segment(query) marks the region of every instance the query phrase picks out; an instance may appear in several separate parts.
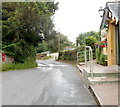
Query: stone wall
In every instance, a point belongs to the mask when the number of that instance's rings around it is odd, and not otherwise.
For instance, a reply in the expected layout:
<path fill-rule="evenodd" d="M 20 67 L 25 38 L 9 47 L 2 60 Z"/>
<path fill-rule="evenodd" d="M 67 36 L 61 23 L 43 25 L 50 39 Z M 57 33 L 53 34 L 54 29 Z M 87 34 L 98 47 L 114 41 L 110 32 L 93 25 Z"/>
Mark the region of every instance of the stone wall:
<path fill-rule="evenodd" d="M 14 60 L 14 58 L 6 55 L 4 57 L 4 62 L 8 63 L 12 63 Z M 0 63 L 2 63 L 2 53 L 0 53 Z"/>
<path fill-rule="evenodd" d="M 12 63 L 14 60 L 14 58 L 9 56 L 5 55 L 5 61 L 4 62 L 8 63 Z"/>

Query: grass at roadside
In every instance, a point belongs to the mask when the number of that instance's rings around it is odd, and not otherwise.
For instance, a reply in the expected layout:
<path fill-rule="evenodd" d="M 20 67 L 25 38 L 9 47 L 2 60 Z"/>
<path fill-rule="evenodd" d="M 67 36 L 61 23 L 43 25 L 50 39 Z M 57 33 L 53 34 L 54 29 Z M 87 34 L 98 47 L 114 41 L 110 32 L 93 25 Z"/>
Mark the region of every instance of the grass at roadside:
<path fill-rule="evenodd" d="M 26 63 L 2 63 L 0 66 L 1 70 L 0 71 L 1 72 L 7 71 L 14 70 L 26 69 L 33 68 L 37 67 L 37 63 L 35 62 L 29 61 L 24 62 Z"/>

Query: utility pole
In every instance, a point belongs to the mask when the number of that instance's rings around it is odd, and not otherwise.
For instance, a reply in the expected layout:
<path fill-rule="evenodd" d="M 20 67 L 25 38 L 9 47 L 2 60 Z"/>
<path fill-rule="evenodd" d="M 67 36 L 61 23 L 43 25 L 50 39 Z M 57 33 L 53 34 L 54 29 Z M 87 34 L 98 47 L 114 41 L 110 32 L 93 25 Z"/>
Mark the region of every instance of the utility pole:
<path fill-rule="evenodd" d="M 59 29 L 57 34 L 58 44 L 58 52 L 60 52 L 60 34 Z"/>
<path fill-rule="evenodd" d="M 58 50 L 60 53 L 60 35 L 58 33 Z"/>

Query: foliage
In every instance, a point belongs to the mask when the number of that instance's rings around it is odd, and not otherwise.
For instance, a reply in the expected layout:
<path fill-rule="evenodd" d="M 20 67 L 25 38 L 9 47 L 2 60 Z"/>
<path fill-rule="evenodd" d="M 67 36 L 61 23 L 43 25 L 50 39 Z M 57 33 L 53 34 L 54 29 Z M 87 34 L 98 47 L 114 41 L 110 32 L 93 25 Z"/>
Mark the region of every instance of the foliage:
<path fill-rule="evenodd" d="M 96 51 L 96 62 L 103 65 L 107 65 L 107 55 L 103 55 L 102 52 L 101 48 L 97 48 Z"/>
<path fill-rule="evenodd" d="M 77 47 L 77 52 L 80 52 L 85 50 L 85 45 L 79 45 L 81 46 Z"/>
<path fill-rule="evenodd" d="M 69 46 L 72 47 L 73 45 L 73 43 L 68 40 L 67 36 L 64 35 L 60 33 L 56 33 L 55 35 L 54 33 L 55 37 L 53 37 L 53 38 L 46 41 L 45 40 L 38 44 L 38 47 L 35 49 L 37 49 L 37 53 L 43 52 L 46 51 L 55 52 L 59 51 L 58 48 L 59 50 L 58 46 L 58 42 L 60 42 L 60 50 L 63 50 L 65 46 Z"/>
<path fill-rule="evenodd" d="M 48 40 L 53 37 L 53 35 L 52 37 L 54 31 L 53 28 L 54 27 L 53 20 L 52 16 L 53 16 L 58 7 L 57 8 L 58 3 L 55 4 L 54 2 L 3 2 L 2 5 L 2 32 L 3 30 L 2 37 L 2 49 L 5 53 L 9 55 L 14 56 L 15 60 L 15 62 L 20 63 L 24 63 L 27 57 L 31 57 L 31 56 L 35 58 L 35 48 L 43 39 L 44 37 L 44 40 Z"/>
<path fill-rule="evenodd" d="M 91 47 L 93 51 L 93 59 L 97 58 L 96 57 L 95 52 L 96 54 L 95 49 L 95 44 L 97 41 L 96 37 L 92 36 L 87 37 L 85 38 L 85 42 L 86 46 L 91 46 Z"/>
<path fill-rule="evenodd" d="M 77 60 L 76 53 L 77 55 L 77 51 L 75 50 L 70 51 L 60 52 L 59 51 L 59 55 L 58 59 L 65 60 L 70 60 L 74 61 Z"/>
<path fill-rule="evenodd" d="M 96 62 L 99 63 L 100 61 L 101 49 L 97 48 L 96 51 Z"/>
<path fill-rule="evenodd" d="M 80 62 L 84 62 L 85 61 L 84 57 L 80 57 L 78 61 Z"/>
<path fill-rule="evenodd" d="M 28 57 L 25 62 L 21 64 L 22 63 L 2 63 L 2 71 L 14 70 L 18 70 L 23 69 L 33 68 L 37 66 L 37 64 L 34 60 L 33 58 L 29 57 Z"/>
<path fill-rule="evenodd" d="M 83 62 L 84 60 L 84 53 L 85 46 L 91 46 L 93 51 L 93 59 L 97 58 L 96 57 L 95 52 L 95 45 L 94 45 L 99 39 L 100 41 L 99 34 L 100 36 L 99 32 L 89 31 L 91 32 L 87 32 L 79 34 L 80 35 L 76 38 L 77 52 L 84 52 L 80 54 L 80 56 L 83 56 L 79 58 L 80 62 Z M 88 52 L 87 53 L 88 55 Z M 87 57 L 88 59 L 88 56 Z"/>
<path fill-rule="evenodd" d="M 102 41 L 95 43 L 95 46 L 98 47 L 102 48 L 106 47 L 107 43 L 107 41 Z"/>
<path fill-rule="evenodd" d="M 8 48 L 7 47 L 5 51 L 4 49 L 4 51 L 6 55 L 10 55 L 14 56 L 14 62 L 17 63 L 24 63 L 24 61 L 25 61 L 27 57 L 31 57 L 35 60 L 36 53 L 35 50 L 34 46 L 29 44 L 23 40 L 22 40 L 20 41 L 19 41 L 15 44 L 12 46 Z"/>
<path fill-rule="evenodd" d="M 86 46 L 91 46 L 92 49 L 96 48 L 95 47 L 95 42 L 96 44 L 97 40 L 94 36 L 90 36 L 85 38 L 85 42 Z"/>
<path fill-rule="evenodd" d="M 78 62 L 84 62 L 85 60 L 84 56 L 85 58 L 84 54 L 85 56 L 85 50 L 84 52 L 85 48 L 85 45 L 79 45 L 81 46 L 77 47 L 77 52 L 80 52 L 78 53 L 79 59 L 78 57 Z M 89 54 L 88 56 L 89 52 L 90 51 L 86 50 L 87 57 L 87 61 L 89 57 Z"/>
<path fill-rule="evenodd" d="M 107 65 L 107 61 L 106 61 L 107 59 L 107 55 L 105 55 L 101 54 L 100 57 L 100 64 L 105 65 Z"/>
<path fill-rule="evenodd" d="M 81 46 L 77 47 L 77 52 L 79 52 L 79 56 L 80 56 L 78 60 L 78 62 L 83 62 L 84 60 L 84 55 L 85 45 L 79 45 Z"/>
<path fill-rule="evenodd" d="M 63 50 L 65 46 L 72 46 L 74 44 L 68 40 L 67 36 L 64 35 L 60 33 L 58 33 L 57 37 L 59 41 L 60 39 L 60 49 Z"/>
<path fill-rule="evenodd" d="M 98 40 L 100 40 L 99 36 L 99 32 L 89 31 L 91 32 L 80 33 L 78 37 L 76 39 L 76 43 L 77 47 L 79 45 L 84 45 L 85 44 L 85 40 L 84 40 L 86 37 L 93 36 Z"/>

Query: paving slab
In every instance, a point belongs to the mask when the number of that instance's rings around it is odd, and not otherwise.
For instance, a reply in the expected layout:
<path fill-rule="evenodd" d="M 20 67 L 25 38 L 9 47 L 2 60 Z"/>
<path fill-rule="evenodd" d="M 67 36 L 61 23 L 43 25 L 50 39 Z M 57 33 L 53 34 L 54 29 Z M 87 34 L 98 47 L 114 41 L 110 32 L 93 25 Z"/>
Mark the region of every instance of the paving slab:
<path fill-rule="evenodd" d="M 116 73 L 120 72 L 119 70 L 119 66 L 114 66 L 110 67 L 101 65 L 94 62 L 93 62 L 92 66 L 93 64 L 93 72 L 96 73 Z M 89 62 L 87 65 L 87 68 L 83 62 L 83 64 L 79 63 L 81 64 L 77 64 L 82 68 L 84 68 L 89 74 L 90 72 Z"/>
<path fill-rule="evenodd" d="M 90 85 L 91 90 L 92 90 L 96 97 L 99 102 L 99 104 L 103 106 L 106 105 L 120 105 L 119 101 L 117 100 L 119 100 L 118 97 L 120 94 L 119 92 L 118 94 L 118 87 L 120 87 L 120 84 L 116 83 L 112 84 L 114 83 L 111 84 L 110 82 L 109 84 L 107 83 L 103 84 L 98 84 Z"/>
<path fill-rule="evenodd" d="M 78 69 L 82 71 L 83 75 L 84 81 L 88 81 L 89 82 L 85 82 L 85 84 L 90 86 L 90 88 L 94 94 L 100 105 L 107 107 L 105 106 L 108 105 L 120 105 L 118 96 L 119 98 L 120 93 L 118 93 L 119 88 L 117 87 L 120 87 L 120 84 L 118 84 L 120 80 L 119 75 L 120 72 L 119 71 L 118 66 L 109 67 L 100 65 L 95 63 L 93 63 L 93 67 L 94 77 L 92 80 L 91 75 L 91 74 L 89 66 L 87 67 L 84 66 L 86 65 L 80 65 L 79 64 Z M 95 83 L 99 83 L 100 84 L 95 84 Z M 91 82 L 92 84 L 89 83 Z"/>

